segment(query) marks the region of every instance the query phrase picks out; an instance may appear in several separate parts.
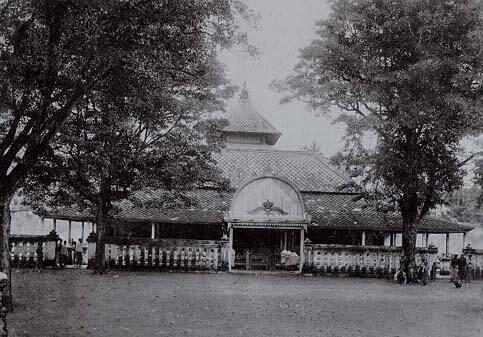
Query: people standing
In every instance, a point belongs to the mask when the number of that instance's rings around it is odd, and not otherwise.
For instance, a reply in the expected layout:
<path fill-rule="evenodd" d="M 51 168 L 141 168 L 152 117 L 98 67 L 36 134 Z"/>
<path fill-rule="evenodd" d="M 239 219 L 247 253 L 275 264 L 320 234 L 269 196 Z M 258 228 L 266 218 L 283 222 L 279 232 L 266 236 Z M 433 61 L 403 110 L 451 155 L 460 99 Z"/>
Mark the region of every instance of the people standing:
<path fill-rule="evenodd" d="M 81 267 L 83 256 L 83 250 L 82 239 L 80 238 L 75 248 L 75 257 L 76 263 L 78 267 Z"/>
<path fill-rule="evenodd" d="M 466 282 L 471 283 L 471 280 L 474 268 L 473 265 L 471 258 L 471 254 L 468 258 L 466 265 Z"/>
<path fill-rule="evenodd" d="M 426 258 L 423 258 L 422 262 L 421 271 L 422 272 L 421 279 L 422 284 L 425 285 L 428 283 L 429 269 L 429 264 Z"/>
<path fill-rule="evenodd" d="M 63 241 L 60 240 L 56 241 L 55 250 L 55 268 L 59 268 L 60 267 L 61 259 L 61 250 L 62 242 Z"/>
<path fill-rule="evenodd" d="M 458 277 L 462 283 L 466 278 L 466 259 L 464 255 L 465 254 L 461 254 L 458 260 Z"/>
<path fill-rule="evenodd" d="M 42 266 L 43 262 L 43 243 L 41 242 L 37 244 L 36 253 L 37 257 L 36 261 L 36 265 L 35 266 L 37 271 L 40 271 L 40 267 Z"/>
<path fill-rule="evenodd" d="M 436 279 L 437 266 L 437 262 L 435 261 L 434 261 L 431 267 L 430 276 L 431 281 L 435 281 Z"/>
<path fill-rule="evenodd" d="M 60 268 L 63 269 L 67 262 L 68 255 L 68 251 L 67 242 L 65 241 L 64 241 L 62 246 L 61 244 L 60 261 Z"/>
<path fill-rule="evenodd" d="M 455 282 L 457 280 L 457 276 L 458 260 L 456 253 L 451 260 L 450 263 L 450 280 L 451 282 Z"/>

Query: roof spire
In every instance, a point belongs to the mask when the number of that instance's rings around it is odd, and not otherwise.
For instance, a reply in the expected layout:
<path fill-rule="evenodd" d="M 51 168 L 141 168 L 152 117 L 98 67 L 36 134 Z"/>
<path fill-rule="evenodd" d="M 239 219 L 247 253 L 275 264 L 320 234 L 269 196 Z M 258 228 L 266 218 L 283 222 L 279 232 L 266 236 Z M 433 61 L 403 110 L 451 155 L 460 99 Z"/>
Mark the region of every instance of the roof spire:
<path fill-rule="evenodd" d="M 241 91 L 240 96 L 240 100 L 243 102 L 247 102 L 249 97 L 248 96 L 248 91 L 246 87 L 246 80 L 243 85 L 243 89 Z"/>

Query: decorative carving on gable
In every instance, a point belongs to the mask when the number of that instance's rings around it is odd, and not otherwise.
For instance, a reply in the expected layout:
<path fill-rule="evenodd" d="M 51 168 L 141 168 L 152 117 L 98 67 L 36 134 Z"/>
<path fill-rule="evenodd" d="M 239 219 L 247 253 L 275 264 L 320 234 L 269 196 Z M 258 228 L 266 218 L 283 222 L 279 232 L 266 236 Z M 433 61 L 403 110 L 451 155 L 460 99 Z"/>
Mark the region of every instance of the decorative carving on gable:
<path fill-rule="evenodd" d="M 268 215 L 275 215 L 273 214 L 280 215 L 285 215 L 289 214 L 286 212 L 282 209 L 278 207 L 275 207 L 273 203 L 269 200 L 266 200 L 262 205 L 261 207 L 258 207 L 252 210 L 247 212 L 248 214 L 255 215 L 261 215 L 259 214 Z"/>

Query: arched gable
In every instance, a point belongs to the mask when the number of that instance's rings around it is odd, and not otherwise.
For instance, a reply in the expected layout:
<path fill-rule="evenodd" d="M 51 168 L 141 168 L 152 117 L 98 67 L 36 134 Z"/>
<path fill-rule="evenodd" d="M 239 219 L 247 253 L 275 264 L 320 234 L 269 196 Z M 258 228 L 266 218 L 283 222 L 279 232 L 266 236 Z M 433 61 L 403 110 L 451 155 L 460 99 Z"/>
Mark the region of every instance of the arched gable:
<path fill-rule="evenodd" d="M 251 220 L 258 221 L 304 221 L 306 217 L 305 207 L 301 195 L 292 184 L 280 178 L 272 176 L 263 176 L 254 179 L 245 184 L 237 190 L 231 204 L 229 218 L 245 221 Z"/>

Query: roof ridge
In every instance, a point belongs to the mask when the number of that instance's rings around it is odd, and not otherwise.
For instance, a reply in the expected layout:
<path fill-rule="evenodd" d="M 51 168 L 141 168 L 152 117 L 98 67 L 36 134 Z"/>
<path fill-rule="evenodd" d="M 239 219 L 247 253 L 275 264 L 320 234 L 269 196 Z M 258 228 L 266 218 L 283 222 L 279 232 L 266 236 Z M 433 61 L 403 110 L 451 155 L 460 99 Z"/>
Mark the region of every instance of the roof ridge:
<path fill-rule="evenodd" d="M 261 148 L 263 147 L 257 148 L 253 147 L 249 148 L 235 147 L 226 147 L 222 149 L 225 149 L 245 151 L 249 151 L 251 150 L 263 152 L 284 152 L 301 153 L 305 154 L 312 155 L 316 154 L 320 156 L 321 155 L 313 152 L 303 150 L 299 150 L 279 149 L 274 147 L 266 148 L 268 147 Z"/>

